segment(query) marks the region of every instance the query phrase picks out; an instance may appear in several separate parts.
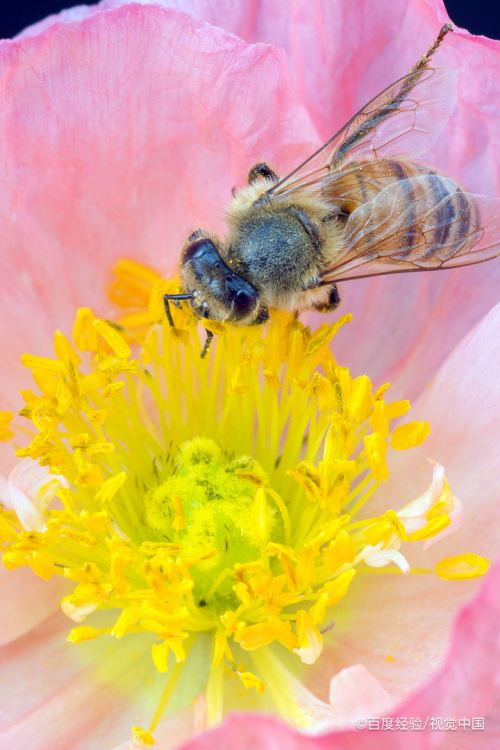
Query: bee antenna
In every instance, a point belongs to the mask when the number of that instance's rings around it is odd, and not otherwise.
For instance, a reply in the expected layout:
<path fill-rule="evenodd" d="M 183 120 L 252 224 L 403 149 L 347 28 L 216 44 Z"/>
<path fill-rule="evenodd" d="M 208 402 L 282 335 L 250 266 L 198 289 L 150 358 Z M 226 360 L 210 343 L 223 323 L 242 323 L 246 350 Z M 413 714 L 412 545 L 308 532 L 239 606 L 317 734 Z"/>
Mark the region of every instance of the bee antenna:
<path fill-rule="evenodd" d="M 174 323 L 171 312 L 169 301 L 176 302 L 181 300 L 194 299 L 194 295 L 193 291 L 188 293 L 184 293 L 164 294 L 163 298 L 166 316 L 170 326 L 174 327 Z"/>

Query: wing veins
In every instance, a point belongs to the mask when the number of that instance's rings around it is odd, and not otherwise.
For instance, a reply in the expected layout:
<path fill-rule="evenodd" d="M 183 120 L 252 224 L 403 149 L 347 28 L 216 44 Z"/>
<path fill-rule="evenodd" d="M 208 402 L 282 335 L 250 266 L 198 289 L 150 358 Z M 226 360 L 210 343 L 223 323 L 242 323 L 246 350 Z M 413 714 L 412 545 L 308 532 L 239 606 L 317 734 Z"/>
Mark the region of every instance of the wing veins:
<path fill-rule="evenodd" d="M 322 145 L 290 172 L 266 191 L 265 196 L 269 198 L 285 194 L 293 189 L 301 189 L 301 177 L 290 186 L 291 179 L 303 170 L 309 163 L 317 158 L 345 134 L 345 138 L 335 149 L 325 165 L 319 171 L 328 170 L 333 172 L 357 144 L 361 141 L 379 125 L 399 113 L 417 113 L 419 103 L 417 99 L 410 99 L 409 94 L 417 85 L 431 79 L 437 71 L 427 65 L 448 32 L 452 30 L 451 24 L 446 24 L 441 29 L 433 44 L 409 72 L 392 83 L 371 99 Z M 415 118 L 408 132 L 415 130 Z M 373 152 L 377 154 L 377 149 L 372 142 Z M 309 180 L 309 174 L 304 179 Z"/>

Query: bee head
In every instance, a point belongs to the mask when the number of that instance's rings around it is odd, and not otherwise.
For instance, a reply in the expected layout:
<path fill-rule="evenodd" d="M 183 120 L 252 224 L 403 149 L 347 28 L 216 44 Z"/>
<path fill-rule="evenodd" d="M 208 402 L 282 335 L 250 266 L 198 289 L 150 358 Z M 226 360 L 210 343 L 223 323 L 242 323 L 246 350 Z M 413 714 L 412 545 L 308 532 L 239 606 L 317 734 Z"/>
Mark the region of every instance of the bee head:
<path fill-rule="evenodd" d="M 191 304 L 195 313 L 201 317 L 217 321 L 235 322 L 245 325 L 261 322 L 262 308 L 257 289 L 242 277 L 234 273 L 221 256 L 219 249 L 222 243 L 216 238 L 209 237 L 197 231 L 187 241 L 182 251 L 180 265 L 181 280 L 183 289 L 192 293 Z"/>

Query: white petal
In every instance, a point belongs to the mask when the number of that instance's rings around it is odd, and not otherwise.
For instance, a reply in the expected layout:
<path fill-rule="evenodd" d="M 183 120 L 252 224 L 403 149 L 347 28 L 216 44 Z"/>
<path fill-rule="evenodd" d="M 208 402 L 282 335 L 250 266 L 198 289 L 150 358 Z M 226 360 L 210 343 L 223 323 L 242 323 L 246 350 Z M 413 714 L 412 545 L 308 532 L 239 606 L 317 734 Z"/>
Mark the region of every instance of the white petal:
<path fill-rule="evenodd" d="M 453 509 L 449 512 L 450 524 L 444 528 L 441 532 L 436 535 L 425 540 L 423 548 L 425 550 L 432 545 L 450 535 L 456 531 L 462 526 L 464 518 L 464 514 L 462 502 L 453 494 L 451 500 L 453 504 Z"/>
<path fill-rule="evenodd" d="M 363 556 L 364 562 L 371 567 L 384 567 L 392 563 L 396 564 L 404 574 L 409 572 L 410 566 L 407 560 L 398 550 L 392 549 L 379 549 L 367 547 Z"/>
<path fill-rule="evenodd" d="M 420 496 L 405 506 L 397 514 L 400 519 L 407 519 L 425 517 L 425 515 L 434 502 L 436 502 L 444 490 L 445 476 L 445 471 L 444 466 L 431 460 L 430 461 L 433 465 L 433 475 L 430 487 Z"/>
<path fill-rule="evenodd" d="M 362 718 L 368 719 L 389 714 L 395 702 L 370 671 L 363 664 L 356 664 L 349 667 L 344 668 L 333 677 L 330 683 L 330 703 L 340 716 L 344 717 L 345 724 L 349 725 Z"/>
<path fill-rule="evenodd" d="M 28 531 L 41 531 L 45 530 L 44 512 L 48 505 L 56 496 L 61 486 L 67 486 L 66 480 L 58 475 L 52 475 L 47 467 L 40 467 L 33 459 L 26 458 L 17 463 L 8 477 L 5 504 L 15 511 L 24 529 Z"/>
<path fill-rule="evenodd" d="M 399 518 L 402 520 L 406 533 L 410 534 L 423 528 L 427 524 L 427 520 L 424 515 L 424 517 L 412 518 L 407 519 Z"/>
<path fill-rule="evenodd" d="M 300 658 L 302 662 L 309 665 L 315 663 L 323 649 L 323 640 L 320 634 L 316 632 L 313 628 L 310 628 L 307 633 L 308 639 L 307 645 L 300 648 L 292 649 Z"/>
<path fill-rule="evenodd" d="M 64 613 L 65 614 L 76 623 L 83 623 L 87 617 L 98 608 L 98 602 L 89 602 L 80 606 L 76 606 L 66 599 L 61 602 L 61 608 Z"/>

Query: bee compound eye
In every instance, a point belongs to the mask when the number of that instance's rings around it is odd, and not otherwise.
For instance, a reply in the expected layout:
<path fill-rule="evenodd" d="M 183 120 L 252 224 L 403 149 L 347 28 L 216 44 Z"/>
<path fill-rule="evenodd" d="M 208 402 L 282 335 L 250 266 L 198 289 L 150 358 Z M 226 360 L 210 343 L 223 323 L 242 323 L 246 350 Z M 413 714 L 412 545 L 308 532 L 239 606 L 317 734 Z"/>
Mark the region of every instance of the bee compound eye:
<path fill-rule="evenodd" d="M 185 250 L 183 256 L 183 263 L 200 260 L 205 257 L 218 257 L 217 251 L 214 244 L 206 238 L 199 238 L 190 243 Z"/>
<path fill-rule="evenodd" d="M 238 290 L 235 295 L 234 300 L 234 309 L 238 318 L 246 316 L 255 306 L 257 301 L 255 293 L 245 290 Z"/>

